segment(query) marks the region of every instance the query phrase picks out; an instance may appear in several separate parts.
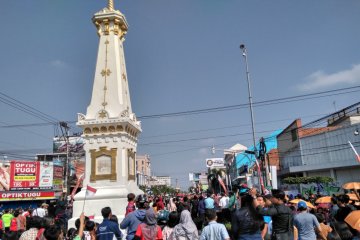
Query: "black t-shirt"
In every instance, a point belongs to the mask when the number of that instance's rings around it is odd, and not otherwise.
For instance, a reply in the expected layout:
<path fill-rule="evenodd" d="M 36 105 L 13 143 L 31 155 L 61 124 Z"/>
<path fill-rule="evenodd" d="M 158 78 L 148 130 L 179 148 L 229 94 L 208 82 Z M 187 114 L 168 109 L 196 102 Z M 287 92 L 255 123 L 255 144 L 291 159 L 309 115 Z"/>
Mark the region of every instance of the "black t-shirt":
<path fill-rule="evenodd" d="M 291 231 L 293 231 L 293 215 L 291 209 L 283 204 L 281 205 L 275 205 L 269 208 L 264 208 L 258 207 L 257 209 L 258 213 L 264 216 L 271 216 L 272 220 L 273 230 L 276 233 L 283 233 Z"/>

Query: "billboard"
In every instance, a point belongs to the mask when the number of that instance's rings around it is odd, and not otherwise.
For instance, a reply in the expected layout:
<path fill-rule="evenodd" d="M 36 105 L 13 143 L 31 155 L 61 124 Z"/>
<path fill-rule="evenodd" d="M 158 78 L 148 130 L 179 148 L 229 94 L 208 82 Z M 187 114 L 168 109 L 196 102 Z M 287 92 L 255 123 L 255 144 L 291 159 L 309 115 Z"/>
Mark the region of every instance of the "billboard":
<path fill-rule="evenodd" d="M 6 162 L 0 163 L 0 192 L 5 191 L 12 191 L 35 190 L 53 190 L 53 185 L 54 167 L 52 162 L 28 161 L 12 160 Z M 63 170 L 61 170 L 61 178 L 63 175 Z M 63 169 L 63 167 L 58 166 L 59 168 Z M 56 169 L 59 171 L 61 169 Z"/>
<path fill-rule="evenodd" d="M 223 158 L 210 158 L 206 159 L 206 167 L 211 168 L 223 168 L 225 167 L 224 160 Z"/>
<path fill-rule="evenodd" d="M 84 147 L 85 140 L 80 136 L 70 136 L 68 142 L 67 142 L 66 138 L 62 137 L 55 137 L 53 140 L 53 152 L 54 154 L 58 153 L 62 153 L 63 154 L 67 152 L 67 148 L 69 151 L 69 158 L 70 178 L 70 182 L 71 186 L 75 186 L 78 178 L 83 174 L 84 174 L 85 168 L 85 151 L 83 147 Z"/>

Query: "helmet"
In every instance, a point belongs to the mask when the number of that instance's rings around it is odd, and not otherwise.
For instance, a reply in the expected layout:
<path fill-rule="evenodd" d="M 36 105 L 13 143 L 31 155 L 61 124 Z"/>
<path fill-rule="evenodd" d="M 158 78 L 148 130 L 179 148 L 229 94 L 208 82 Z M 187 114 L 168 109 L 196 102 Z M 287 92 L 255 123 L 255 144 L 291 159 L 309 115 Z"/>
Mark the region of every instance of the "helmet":
<path fill-rule="evenodd" d="M 137 196 L 136 199 L 136 206 L 139 208 L 145 208 L 147 202 L 147 198 L 145 194 L 141 194 Z"/>
<path fill-rule="evenodd" d="M 165 210 L 160 210 L 158 213 L 157 219 L 159 220 L 157 221 L 162 221 L 167 222 L 169 217 L 169 211 Z"/>

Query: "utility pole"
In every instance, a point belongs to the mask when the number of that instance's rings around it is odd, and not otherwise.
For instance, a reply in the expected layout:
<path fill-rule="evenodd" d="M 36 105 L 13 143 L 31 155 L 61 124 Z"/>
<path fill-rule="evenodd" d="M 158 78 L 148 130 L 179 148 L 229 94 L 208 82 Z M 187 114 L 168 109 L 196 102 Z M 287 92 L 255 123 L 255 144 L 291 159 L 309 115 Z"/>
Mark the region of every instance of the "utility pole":
<path fill-rule="evenodd" d="M 248 65 L 248 61 L 247 50 L 244 44 L 241 44 L 240 47 L 243 56 L 245 60 L 246 74 L 247 83 L 248 87 L 249 103 L 250 108 L 251 120 L 252 131 L 253 143 L 255 155 L 255 159 L 258 170 L 258 176 L 260 187 L 260 192 L 263 193 L 264 191 L 264 185 L 263 180 L 261 176 L 261 167 L 257 158 L 256 140 L 255 135 L 255 128 L 254 119 L 253 108 L 252 97 L 250 81 L 250 74 Z"/>
<path fill-rule="evenodd" d="M 66 192 L 65 197 L 67 197 L 69 195 L 70 191 L 70 184 L 69 179 L 70 175 L 69 158 L 70 153 L 69 150 L 69 130 L 70 128 L 66 122 L 60 122 L 60 127 L 62 134 L 63 139 L 66 141 L 66 152 L 65 171 L 65 180 L 64 184 L 66 189 Z"/>

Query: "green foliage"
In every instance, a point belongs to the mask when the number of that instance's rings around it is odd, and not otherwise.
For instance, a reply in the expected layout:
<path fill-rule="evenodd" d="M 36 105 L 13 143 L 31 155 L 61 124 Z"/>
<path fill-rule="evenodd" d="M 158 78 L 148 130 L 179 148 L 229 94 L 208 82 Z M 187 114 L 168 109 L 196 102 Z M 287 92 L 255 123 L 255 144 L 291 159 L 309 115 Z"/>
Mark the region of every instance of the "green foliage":
<path fill-rule="evenodd" d="M 333 178 L 329 177 L 315 176 L 313 177 L 288 177 L 283 180 L 284 183 L 289 184 L 301 184 L 318 183 L 330 183 L 334 181 Z"/>

